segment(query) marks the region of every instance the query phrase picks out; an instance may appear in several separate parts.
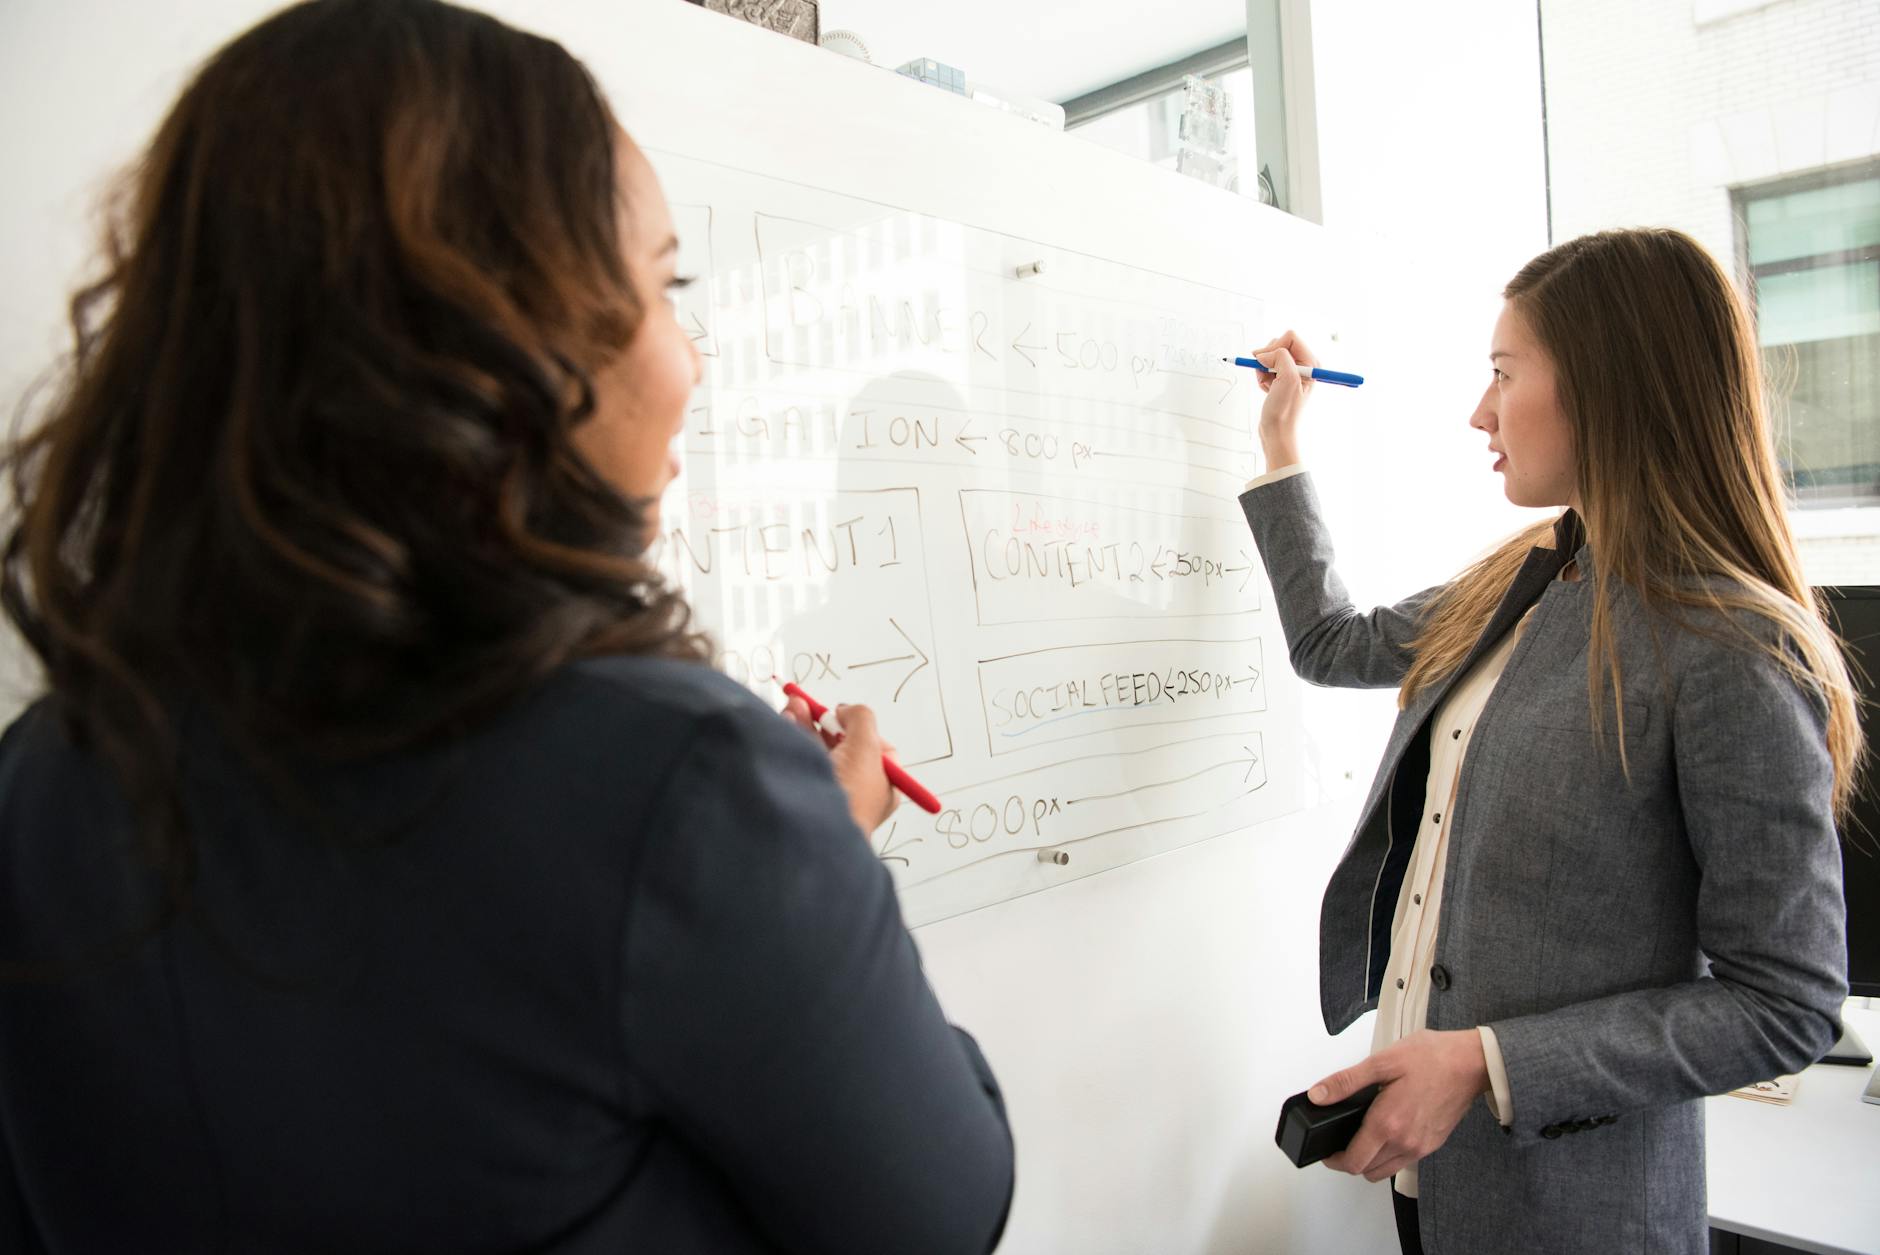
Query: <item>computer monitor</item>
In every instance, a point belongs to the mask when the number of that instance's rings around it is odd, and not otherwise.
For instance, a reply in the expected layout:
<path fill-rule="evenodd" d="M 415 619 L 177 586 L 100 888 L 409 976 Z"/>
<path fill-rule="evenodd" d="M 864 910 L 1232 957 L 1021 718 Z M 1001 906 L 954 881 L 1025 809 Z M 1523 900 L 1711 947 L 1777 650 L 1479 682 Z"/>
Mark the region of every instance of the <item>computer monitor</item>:
<path fill-rule="evenodd" d="M 1860 720 L 1870 748 L 1869 767 L 1842 837 L 1847 928 L 1849 983 L 1854 996 L 1880 997 L 1880 586 L 1821 587 L 1833 625 L 1845 643 L 1855 682 L 1862 698 Z"/>

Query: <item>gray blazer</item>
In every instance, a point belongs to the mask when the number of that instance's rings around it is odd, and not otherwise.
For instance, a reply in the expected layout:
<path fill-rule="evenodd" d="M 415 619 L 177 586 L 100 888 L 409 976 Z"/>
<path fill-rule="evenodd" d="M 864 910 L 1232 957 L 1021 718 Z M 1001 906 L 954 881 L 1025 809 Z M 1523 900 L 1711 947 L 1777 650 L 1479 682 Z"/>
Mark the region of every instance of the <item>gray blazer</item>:
<path fill-rule="evenodd" d="M 1532 606 L 1536 609 L 1477 725 L 1454 807 L 1427 1026 L 1444 1031 L 1493 1026 L 1507 1067 L 1516 1124 L 1505 1131 L 1480 1102 L 1420 1169 L 1420 1226 L 1432 1255 L 1515 1252 L 1701 1254 L 1707 1250 L 1702 1097 L 1805 1067 L 1833 1043 L 1846 994 L 1844 912 L 1823 710 L 1771 661 L 1739 643 L 1649 619 L 1622 588 L 1615 603 L 1630 780 L 1622 773 L 1610 716 L 1600 745 L 1589 724 L 1586 658 L 1594 568 L 1577 518 L 1569 511 L 1556 529 L 1556 549 L 1533 549 L 1465 665 L 1400 712 L 1353 838 L 1323 895 L 1320 1000 L 1327 1029 L 1336 1033 L 1377 1004 L 1393 913 L 1424 803 L 1432 718 L 1454 681 Z M 1311 684 L 1394 688 L 1408 672 L 1421 613 L 1441 589 L 1360 614 L 1333 569 L 1333 549 L 1307 474 L 1250 489 L 1240 499 L 1269 575 L 1295 671 Z M 1577 557 L 1585 580 L 1556 579 L 1569 557 Z"/>

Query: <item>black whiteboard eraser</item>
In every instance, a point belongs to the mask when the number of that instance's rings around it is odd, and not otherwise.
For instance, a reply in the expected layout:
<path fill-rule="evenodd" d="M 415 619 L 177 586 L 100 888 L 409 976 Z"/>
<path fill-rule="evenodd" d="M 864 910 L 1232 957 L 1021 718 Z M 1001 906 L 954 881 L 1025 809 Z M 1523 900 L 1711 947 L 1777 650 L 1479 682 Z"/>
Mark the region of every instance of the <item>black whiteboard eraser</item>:
<path fill-rule="evenodd" d="M 1371 1085 L 1338 1102 L 1322 1106 L 1311 1103 L 1304 1091 L 1289 1097 L 1282 1105 L 1275 1140 L 1280 1149 L 1298 1167 L 1308 1166 L 1344 1149 L 1361 1126 L 1366 1112 L 1378 1093 L 1378 1085 Z"/>

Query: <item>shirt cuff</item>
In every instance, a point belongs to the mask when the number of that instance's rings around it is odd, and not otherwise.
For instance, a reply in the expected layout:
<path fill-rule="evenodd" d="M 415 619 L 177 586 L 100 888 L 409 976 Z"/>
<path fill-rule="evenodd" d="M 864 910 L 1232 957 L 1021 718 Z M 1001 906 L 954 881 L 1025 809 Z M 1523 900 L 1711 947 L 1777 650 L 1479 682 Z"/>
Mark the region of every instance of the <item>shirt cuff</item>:
<path fill-rule="evenodd" d="M 1504 1128 L 1511 1127 L 1514 1119 L 1512 1099 L 1508 1075 L 1494 1029 L 1484 1025 L 1478 1027 L 1491 1089 L 1484 1095 L 1484 1099 L 1493 1115 Z"/>
<path fill-rule="evenodd" d="M 1302 463 L 1295 463 L 1291 465 L 1271 470 L 1249 481 L 1244 487 L 1243 492 L 1247 491 L 1303 473 L 1306 468 Z"/>

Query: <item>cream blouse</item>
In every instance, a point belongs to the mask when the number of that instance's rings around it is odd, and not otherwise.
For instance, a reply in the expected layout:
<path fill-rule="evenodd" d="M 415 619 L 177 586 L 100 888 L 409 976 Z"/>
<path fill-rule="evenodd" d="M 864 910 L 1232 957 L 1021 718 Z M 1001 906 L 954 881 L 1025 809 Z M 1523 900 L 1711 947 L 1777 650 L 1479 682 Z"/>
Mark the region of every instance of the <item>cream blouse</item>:
<path fill-rule="evenodd" d="M 1434 953 L 1436 948 L 1452 814 L 1463 763 L 1476 724 L 1529 620 L 1527 615 L 1454 686 L 1431 720 L 1430 766 L 1424 794 L 1424 811 L 1393 918 L 1390 954 L 1383 976 L 1372 1046 L 1373 1054 L 1426 1026 Z M 1512 1123 L 1512 1107 L 1507 1076 L 1495 1034 L 1487 1025 L 1479 1027 L 1491 1088 L 1486 1096 L 1491 1110 L 1505 1127 Z M 1396 1174 L 1392 1186 L 1405 1197 L 1418 1197 L 1418 1168 L 1413 1164 Z"/>

